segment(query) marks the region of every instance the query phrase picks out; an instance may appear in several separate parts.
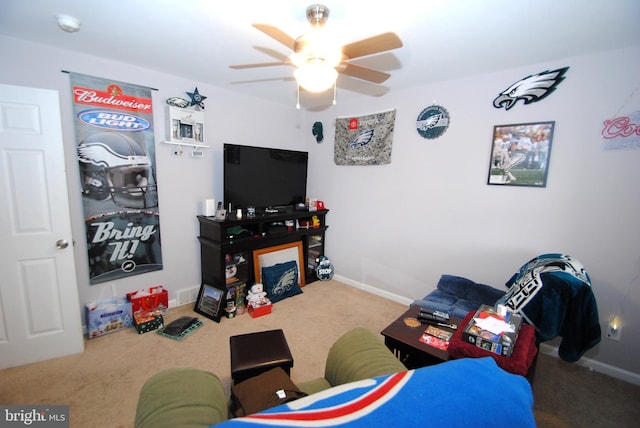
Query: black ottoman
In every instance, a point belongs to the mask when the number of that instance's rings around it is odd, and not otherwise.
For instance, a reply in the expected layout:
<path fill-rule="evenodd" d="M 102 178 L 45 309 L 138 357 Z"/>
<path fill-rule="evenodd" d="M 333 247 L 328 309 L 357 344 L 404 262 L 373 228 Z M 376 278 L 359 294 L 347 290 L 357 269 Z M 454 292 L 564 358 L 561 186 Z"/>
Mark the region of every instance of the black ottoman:
<path fill-rule="evenodd" d="M 279 366 L 289 375 L 294 362 L 282 329 L 274 330 L 231 336 L 230 341 L 231 363 L 231 375 L 234 385 L 247 379 Z"/>

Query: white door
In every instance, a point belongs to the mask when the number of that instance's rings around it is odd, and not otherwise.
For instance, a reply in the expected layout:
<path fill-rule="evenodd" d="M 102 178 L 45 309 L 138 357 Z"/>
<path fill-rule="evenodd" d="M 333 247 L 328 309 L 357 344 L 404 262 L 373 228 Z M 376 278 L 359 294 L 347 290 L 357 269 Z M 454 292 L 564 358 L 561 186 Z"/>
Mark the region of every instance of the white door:
<path fill-rule="evenodd" d="M 58 91 L 4 85 L 0 84 L 0 369 L 21 365 L 83 351 L 84 347 L 71 230 Z"/>

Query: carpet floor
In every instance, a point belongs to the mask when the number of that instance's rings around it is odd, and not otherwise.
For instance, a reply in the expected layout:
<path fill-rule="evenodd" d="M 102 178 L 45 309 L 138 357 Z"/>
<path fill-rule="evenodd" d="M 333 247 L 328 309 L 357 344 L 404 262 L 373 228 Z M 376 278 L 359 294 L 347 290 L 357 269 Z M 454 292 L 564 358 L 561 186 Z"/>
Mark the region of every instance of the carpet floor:
<path fill-rule="evenodd" d="M 206 324 L 182 341 L 176 341 L 152 332 L 140 335 L 130 329 L 86 341 L 83 353 L 0 371 L 0 403 L 26 405 L 70 405 L 70 427 L 132 427 L 139 391 L 146 380 L 157 371 L 172 367 L 194 367 L 216 373 L 223 382 L 228 395 L 230 384 L 229 336 L 278 328 L 283 329 L 295 361 L 291 376 L 294 383 L 323 377 L 325 359 L 331 344 L 343 334 L 355 327 L 366 327 L 377 334 L 407 309 L 403 305 L 332 280 L 313 283 L 303 288 L 304 293 L 274 304 L 272 313 L 255 319 L 246 314 L 216 323 L 193 312 L 191 304 L 171 309 L 164 322 L 169 322 L 183 315 L 199 316 Z M 541 354 L 538 360 L 533 389 L 535 399 L 534 410 L 539 427 L 635 427 L 640 417 L 640 387 L 564 362 L 554 357 Z"/>

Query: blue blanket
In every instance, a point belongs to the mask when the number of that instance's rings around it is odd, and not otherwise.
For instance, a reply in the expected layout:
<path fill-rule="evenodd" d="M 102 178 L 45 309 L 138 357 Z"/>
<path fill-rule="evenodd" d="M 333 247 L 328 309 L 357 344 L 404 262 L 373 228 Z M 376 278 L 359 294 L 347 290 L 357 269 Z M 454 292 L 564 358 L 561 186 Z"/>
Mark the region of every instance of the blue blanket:
<path fill-rule="evenodd" d="M 341 426 L 370 428 L 382 426 L 387 427 L 426 426 L 439 427 L 486 427 L 509 426 L 525 428 L 536 426 L 533 411 L 533 398 L 530 385 L 523 377 L 508 373 L 499 368 L 491 357 L 475 359 L 462 359 L 436 365 L 338 386 L 250 416 L 230 420 L 215 426 L 220 428 L 274 426 L 285 427 L 320 427 Z"/>
<path fill-rule="evenodd" d="M 562 337 L 558 352 L 561 359 L 568 362 L 575 362 L 589 349 L 599 343 L 601 335 L 597 305 L 592 289 L 589 276 L 580 262 L 568 255 L 557 253 L 541 255 L 524 264 L 520 269 L 507 283 L 510 288 L 503 298 L 498 301 L 523 316 L 528 323 L 534 326 L 538 343 L 552 339 L 558 336 Z"/>

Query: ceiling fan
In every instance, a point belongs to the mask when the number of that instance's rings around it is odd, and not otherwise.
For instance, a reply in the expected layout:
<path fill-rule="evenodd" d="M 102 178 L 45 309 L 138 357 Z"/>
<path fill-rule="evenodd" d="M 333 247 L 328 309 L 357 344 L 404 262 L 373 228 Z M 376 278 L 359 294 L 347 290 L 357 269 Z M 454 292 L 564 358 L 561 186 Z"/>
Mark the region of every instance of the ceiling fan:
<path fill-rule="evenodd" d="M 377 84 L 384 82 L 391 76 L 387 73 L 354 64 L 350 60 L 399 48 L 403 46 L 402 42 L 396 34 L 391 32 L 384 33 L 341 46 L 333 42 L 330 34 L 323 31 L 323 27 L 329 16 L 329 10 L 325 5 L 315 4 L 308 7 L 306 11 L 306 16 L 312 27 L 311 31 L 295 39 L 276 27 L 268 24 L 252 24 L 256 28 L 292 50 L 292 54 L 283 61 L 235 65 L 230 65 L 231 69 L 241 69 L 285 65 L 290 65 L 295 67 L 294 75 L 299 85 L 310 92 L 322 92 L 334 86 L 338 73 Z"/>

